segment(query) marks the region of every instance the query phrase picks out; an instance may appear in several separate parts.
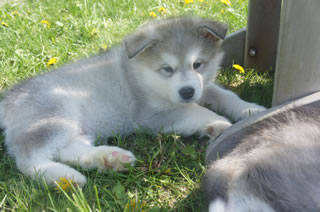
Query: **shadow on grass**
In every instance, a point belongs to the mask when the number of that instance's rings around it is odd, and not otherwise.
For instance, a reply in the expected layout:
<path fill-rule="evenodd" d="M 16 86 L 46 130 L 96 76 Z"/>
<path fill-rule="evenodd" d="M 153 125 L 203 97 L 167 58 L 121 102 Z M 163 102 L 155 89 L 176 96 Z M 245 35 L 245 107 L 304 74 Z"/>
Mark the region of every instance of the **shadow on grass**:
<path fill-rule="evenodd" d="M 238 87 L 233 89 L 234 92 L 238 93 L 238 94 L 243 100 L 251 102 L 254 102 L 264 106 L 268 108 L 270 108 L 272 103 L 273 87 L 273 82 L 274 81 L 263 84 L 254 84 L 244 83 Z"/>
<path fill-rule="evenodd" d="M 243 100 L 256 103 L 264 106 L 268 108 L 271 107 L 272 102 L 273 88 L 273 83 L 274 73 L 266 71 L 264 72 L 257 72 L 254 70 L 248 70 L 243 74 L 237 72 L 231 69 L 225 69 L 220 72 L 217 78 L 217 83 L 220 84 L 227 89 L 231 90 L 239 95 Z"/>
<path fill-rule="evenodd" d="M 184 212 L 198 212 L 207 211 L 208 209 L 206 206 L 205 202 L 201 195 L 202 194 L 200 189 L 199 188 L 192 191 L 191 192 L 186 198 L 182 200 L 177 202 L 175 206 L 171 211 Z"/>

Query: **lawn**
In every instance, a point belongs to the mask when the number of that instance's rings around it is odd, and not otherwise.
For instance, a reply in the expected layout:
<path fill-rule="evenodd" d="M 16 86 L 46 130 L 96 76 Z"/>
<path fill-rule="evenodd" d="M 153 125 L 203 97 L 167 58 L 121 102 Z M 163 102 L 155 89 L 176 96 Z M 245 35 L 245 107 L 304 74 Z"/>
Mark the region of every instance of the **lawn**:
<path fill-rule="evenodd" d="M 16 0 L 0 6 L 0 89 L 3 90 L 23 80 L 80 58 L 86 57 L 109 48 L 119 43 L 125 35 L 134 31 L 137 26 L 151 19 L 192 14 L 210 18 L 228 23 L 230 33 L 246 26 L 247 0 L 232 0 L 229 5 L 219 0 L 195 0 L 190 3 L 186 1 L 162 0 L 155 1 L 147 0 L 142 1 L 134 0 L 57 0 L 53 1 L 45 0 L 38 0 L 20 1 Z M 97 138 L 97 145 L 107 144 L 116 145 L 132 151 L 138 158 L 137 166 L 124 173 L 119 173 L 111 171 L 99 172 L 95 170 L 81 170 L 88 178 L 88 182 L 82 189 L 72 188 L 65 192 L 60 189 L 49 187 L 25 177 L 16 169 L 14 160 L 5 154 L 5 148 L 2 136 L 0 143 L 0 211 L 182 211 L 200 211 L 204 209 L 199 188 L 201 177 L 205 172 L 204 158 L 207 141 L 195 137 L 183 138 L 174 134 L 165 134 L 151 135 L 146 129 L 141 129 L 131 136 L 122 139 L 115 135 L 113 138 Z M 230 68 L 222 71 L 217 80 L 224 86 L 233 90 L 245 99 L 269 106 L 271 102 L 272 78 L 269 74 L 261 74 L 249 69 L 243 75 Z M 131 209 L 136 206 L 136 210 Z"/>

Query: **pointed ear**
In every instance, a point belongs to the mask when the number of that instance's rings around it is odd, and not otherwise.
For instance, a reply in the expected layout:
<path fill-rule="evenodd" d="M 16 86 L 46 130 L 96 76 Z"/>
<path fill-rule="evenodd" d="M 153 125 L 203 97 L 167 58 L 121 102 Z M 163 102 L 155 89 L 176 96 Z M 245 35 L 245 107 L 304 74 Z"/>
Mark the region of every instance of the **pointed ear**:
<path fill-rule="evenodd" d="M 155 39 L 145 34 L 140 33 L 136 33 L 126 37 L 124 41 L 128 57 L 130 59 L 138 55 L 144 51 L 148 48 L 150 48 L 156 44 L 159 40 L 160 39 Z"/>
<path fill-rule="evenodd" d="M 208 39 L 212 39 L 216 41 L 220 40 L 224 40 L 227 32 L 228 28 L 227 24 L 222 23 L 218 22 L 210 21 L 206 21 L 199 24 L 201 25 L 198 28 L 199 33 L 203 36 Z"/>

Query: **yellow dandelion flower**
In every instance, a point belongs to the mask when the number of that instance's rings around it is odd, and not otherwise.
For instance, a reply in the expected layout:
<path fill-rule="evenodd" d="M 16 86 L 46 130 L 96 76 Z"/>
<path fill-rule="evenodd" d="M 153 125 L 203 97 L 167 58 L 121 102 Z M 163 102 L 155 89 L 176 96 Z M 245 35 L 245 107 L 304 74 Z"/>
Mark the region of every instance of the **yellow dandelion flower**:
<path fill-rule="evenodd" d="M 91 37 L 95 36 L 96 34 L 97 36 L 98 30 L 95 28 L 93 28 L 90 32 Z"/>
<path fill-rule="evenodd" d="M 231 4 L 230 0 L 219 0 L 224 4 L 230 6 L 231 6 Z"/>
<path fill-rule="evenodd" d="M 73 181 L 68 179 L 64 177 L 60 177 L 58 182 L 56 182 L 57 186 L 56 186 L 55 190 L 60 191 L 61 191 L 61 189 L 65 191 L 67 191 L 71 189 L 73 184 L 75 183 Z"/>
<path fill-rule="evenodd" d="M 105 50 L 108 48 L 107 44 L 105 44 L 101 47 Z"/>
<path fill-rule="evenodd" d="M 57 60 L 54 56 L 53 58 L 50 58 L 47 64 L 48 66 L 56 64 Z"/>
<path fill-rule="evenodd" d="M 11 14 L 14 16 L 16 16 L 20 15 L 17 11 L 13 11 Z"/>
<path fill-rule="evenodd" d="M 149 15 L 151 17 L 156 17 L 157 16 L 155 12 L 150 12 Z"/>
<path fill-rule="evenodd" d="M 220 12 L 221 14 L 225 14 L 225 13 L 224 9 L 221 9 Z"/>
<path fill-rule="evenodd" d="M 146 212 L 145 208 L 146 206 L 146 202 L 144 201 L 138 202 L 134 199 L 131 200 L 127 203 L 125 208 L 124 211 L 126 212 L 130 212 L 128 211 L 132 212 L 137 211 L 142 212 Z"/>
<path fill-rule="evenodd" d="M 157 10 L 163 14 L 166 14 L 166 9 L 162 7 Z"/>
<path fill-rule="evenodd" d="M 49 27 L 50 29 L 50 24 L 47 20 L 43 20 L 39 23 L 46 25 L 48 29 Z"/>
<path fill-rule="evenodd" d="M 177 135 L 172 135 L 172 137 L 176 140 L 180 139 L 182 137 Z"/>
<path fill-rule="evenodd" d="M 172 170 L 170 169 L 172 168 L 167 168 L 164 172 L 165 174 L 170 175 Z"/>
<path fill-rule="evenodd" d="M 3 22 L 1 22 L 1 25 L 5 27 L 8 27 L 9 25 L 7 23 Z"/>
<path fill-rule="evenodd" d="M 193 3 L 193 0 L 184 0 L 185 5 L 186 4 L 190 4 Z"/>
<path fill-rule="evenodd" d="M 241 73 L 245 73 L 245 72 L 244 68 L 240 65 L 236 64 L 235 63 L 232 67 L 237 70 Z"/>

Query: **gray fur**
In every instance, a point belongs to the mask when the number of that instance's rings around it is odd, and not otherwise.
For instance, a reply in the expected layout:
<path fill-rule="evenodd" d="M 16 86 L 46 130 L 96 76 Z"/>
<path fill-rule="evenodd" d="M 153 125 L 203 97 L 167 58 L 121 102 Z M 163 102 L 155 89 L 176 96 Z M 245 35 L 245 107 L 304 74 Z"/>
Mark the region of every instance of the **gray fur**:
<path fill-rule="evenodd" d="M 75 62 L 50 72 L 38 76 L 23 82 L 7 92 L 4 98 L 0 103 L 0 115 L 1 125 L 5 130 L 6 137 L 5 141 L 9 153 L 16 158 L 17 165 L 21 172 L 34 178 L 38 178 L 40 173 L 48 183 L 53 184 L 61 177 L 71 178 L 80 185 L 84 185 L 86 179 L 79 172 L 63 164 L 68 163 L 90 168 L 124 170 L 123 163 L 134 164 L 135 158 L 131 152 L 115 147 L 106 146 L 98 147 L 93 147 L 94 139 L 97 135 L 110 136 L 114 134 L 127 135 L 139 127 L 148 128 L 157 133 L 162 129 L 166 132 L 174 131 L 186 135 L 197 133 L 201 135 L 217 136 L 222 130 L 231 125 L 228 120 L 197 104 L 202 102 L 211 104 L 216 100 L 202 101 L 202 92 L 209 87 L 213 89 L 218 87 L 210 83 L 216 76 L 216 70 L 222 57 L 219 48 L 227 29 L 225 25 L 208 20 L 195 17 L 185 17 L 160 20 L 145 24 L 134 33 L 126 38 L 124 42 L 105 53 Z M 262 107 L 242 101 L 232 93 L 230 97 L 245 110 L 252 108 L 263 111 Z M 194 88 L 194 95 L 189 99 L 183 99 L 179 94 L 179 90 L 187 86 Z M 208 37 L 199 32 L 199 27 L 208 27 L 212 34 Z M 192 65 L 195 60 L 201 61 L 201 68 L 194 70 Z M 237 112 L 238 116 L 243 118 L 247 116 L 237 107 L 231 113 Z M 169 73 L 163 69 L 164 65 L 173 67 L 173 72 Z M 220 103 L 228 106 L 228 101 Z"/>
<path fill-rule="evenodd" d="M 203 180 L 202 187 L 208 202 L 214 203 L 218 199 L 223 200 L 225 206 L 223 211 L 279 211 L 283 212 L 314 211 L 320 211 L 320 117 L 320 101 L 314 103 L 287 111 L 266 119 L 239 131 L 226 139 L 238 139 L 238 145 L 230 152 L 225 154 L 222 158 L 212 162 L 208 167 L 208 171 Z M 260 209 L 252 204 L 258 201 L 262 203 Z"/>

